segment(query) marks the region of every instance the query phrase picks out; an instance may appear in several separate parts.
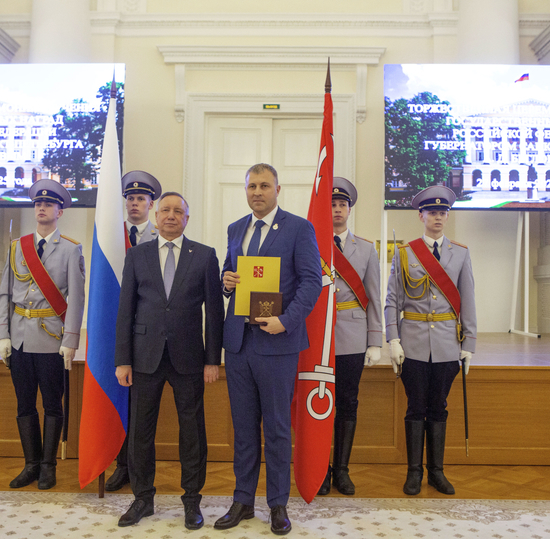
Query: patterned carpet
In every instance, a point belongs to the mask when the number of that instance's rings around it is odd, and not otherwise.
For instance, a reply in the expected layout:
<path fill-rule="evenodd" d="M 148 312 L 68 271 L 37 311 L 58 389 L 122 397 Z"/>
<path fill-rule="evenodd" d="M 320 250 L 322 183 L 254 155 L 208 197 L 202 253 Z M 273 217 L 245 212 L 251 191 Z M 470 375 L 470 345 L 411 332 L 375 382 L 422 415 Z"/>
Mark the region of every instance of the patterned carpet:
<path fill-rule="evenodd" d="M 550 501 L 471 500 L 449 499 L 351 499 L 330 498 L 316 499 L 309 507 L 301 499 L 291 498 L 288 508 L 293 527 L 289 537 L 312 539 L 348 539 L 371 538 L 412 539 L 448 538 L 465 539 L 477 538 L 490 539 L 550 539 Z M 254 539 L 273 536 L 268 523 L 269 512 L 264 498 L 257 498 L 256 518 L 242 522 L 238 527 L 224 531 L 213 530 L 214 521 L 225 512 L 232 502 L 230 497 L 205 496 L 201 505 L 206 525 L 199 531 L 185 530 L 183 523 L 183 509 L 179 496 L 157 495 L 155 502 L 155 515 L 144 519 L 138 524 L 129 528 L 119 528 L 116 523 L 134 498 L 130 495 L 108 495 L 102 500 L 94 494 L 15 492 L 0 492 L 0 536 L 12 539 L 62 538 L 83 539 L 138 539 L 143 538 L 174 539 L 189 535 L 196 539 L 222 538 L 227 539 Z"/>

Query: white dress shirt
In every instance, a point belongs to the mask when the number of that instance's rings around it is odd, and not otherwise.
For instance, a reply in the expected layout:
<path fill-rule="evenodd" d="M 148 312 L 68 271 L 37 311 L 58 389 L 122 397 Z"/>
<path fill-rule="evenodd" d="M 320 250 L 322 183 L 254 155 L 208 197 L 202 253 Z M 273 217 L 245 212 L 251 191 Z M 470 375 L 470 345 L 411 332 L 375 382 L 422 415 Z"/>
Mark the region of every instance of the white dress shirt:
<path fill-rule="evenodd" d="M 261 219 L 265 223 L 261 230 L 260 247 L 265 239 L 273 223 L 273 221 L 278 209 L 277 205 L 270 213 Z M 248 247 L 255 229 L 255 224 L 259 219 L 252 213 L 252 218 L 244 237 L 242 246 L 244 255 L 248 254 L 247 253 Z"/>

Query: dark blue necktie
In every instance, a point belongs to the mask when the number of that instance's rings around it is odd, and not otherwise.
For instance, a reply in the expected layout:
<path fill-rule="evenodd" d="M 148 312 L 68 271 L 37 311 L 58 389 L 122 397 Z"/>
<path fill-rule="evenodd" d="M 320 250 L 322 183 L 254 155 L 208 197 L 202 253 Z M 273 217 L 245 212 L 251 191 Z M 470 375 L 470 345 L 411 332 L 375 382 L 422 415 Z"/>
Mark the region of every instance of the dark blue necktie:
<path fill-rule="evenodd" d="M 336 245 L 341 252 L 343 252 L 342 246 L 341 243 L 341 238 L 338 236 L 334 236 L 334 241 Z"/>
<path fill-rule="evenodd" d="M 130 230 L 130 234 L 129 237 L 131 245 L 134 246 L 136 245 L 137 241 L 136 235 L 138 231 L 137 227 L 134 225 L 133 225 Z"/>
<path fill-rule="evenodd" d="M 39 258 L 41 258 L 43 254 L 44 250 L 44 245 L 46 244 L 46 240 L 45 239 L 41 239 L 38 244 L 37 255 L 38 253 Z"/>
<path fill-rule="evenodd" d="M 261 235 L 261 229 L 265 223 L 261 220 L 257 220 L 255 224 L 255 229 L 247 250 L 247 256 L 257 256 L 259 252 Z"/>
<path fill-rule="evenodd" d="M 434 244 L 433 254 L 438 261 L 440 260 L 440 255 L 438 249 L 438 245 L 437 240 Z"/>

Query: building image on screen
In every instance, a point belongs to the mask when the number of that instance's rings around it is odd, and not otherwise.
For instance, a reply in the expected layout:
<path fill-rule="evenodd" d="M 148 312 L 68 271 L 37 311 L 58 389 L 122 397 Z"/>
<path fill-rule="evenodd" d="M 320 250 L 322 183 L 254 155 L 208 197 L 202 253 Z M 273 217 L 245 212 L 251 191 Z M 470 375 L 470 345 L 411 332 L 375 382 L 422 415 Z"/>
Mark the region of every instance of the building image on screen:
<path fill-rule="evenodd" d="M 550 210 L 550 66 L 462 65 L 425 65 L 385 65 L 385 209 L 408 208 L 414 195 L 426 187 L 439 184 L 452 188 L 458 197 L 454 209 Z"/>
<path fill-rule="evenodd" d="M 105 125 L 109 103 L 111 82 L 114 74 L 117 90 L 117 111 L 116 116 L 120 155 L 122 159 L 122 138 L 124 111 L 124 64 L 15 64 L 0 66 L 0 206 L 31 205 L 27 190 L 39 179 L 48 178 L 60 182 L 68 189 L 75 207 L 95 207 Z"/>

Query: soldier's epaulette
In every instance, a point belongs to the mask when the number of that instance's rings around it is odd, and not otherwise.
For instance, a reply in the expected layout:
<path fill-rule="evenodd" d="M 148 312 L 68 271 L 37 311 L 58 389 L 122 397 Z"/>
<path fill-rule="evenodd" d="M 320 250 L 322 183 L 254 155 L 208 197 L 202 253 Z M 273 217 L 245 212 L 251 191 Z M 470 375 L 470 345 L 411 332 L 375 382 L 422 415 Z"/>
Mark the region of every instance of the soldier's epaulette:
<path fill-rule="evenodd" d="M 398 245 L 398 248 L 401 249 L 409 246 L 408 242 L 407 244 Z"/>
<path fill-rule="evenodd" d="M 65 235 L 61 234 L 60 237 L 73 243 L 77 245 L 80 245 L 80 242 L 69 237 Z"/>
<path fill-rule="evenodd" d="M 465 245 L 452 240 L 450 242 L 455 245 L 462 247 L 466 249 L 467 249 L 469 248 Z"/>
<path fill-rule="evenodd" d="M 369 240 L 356 235 L 355 234 L 355 238 L 358 239 L 359 239 L 372 244 L 373 242 Z"/>

